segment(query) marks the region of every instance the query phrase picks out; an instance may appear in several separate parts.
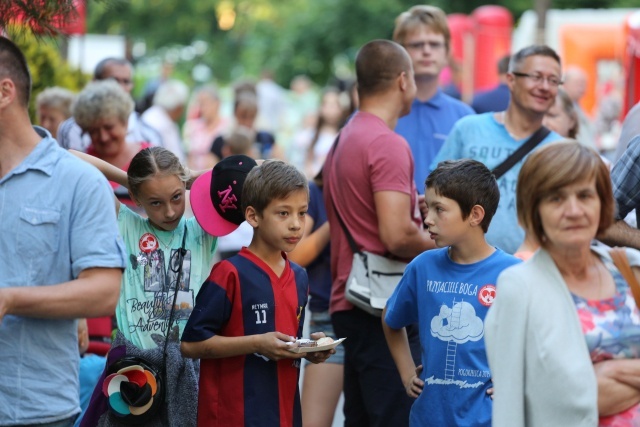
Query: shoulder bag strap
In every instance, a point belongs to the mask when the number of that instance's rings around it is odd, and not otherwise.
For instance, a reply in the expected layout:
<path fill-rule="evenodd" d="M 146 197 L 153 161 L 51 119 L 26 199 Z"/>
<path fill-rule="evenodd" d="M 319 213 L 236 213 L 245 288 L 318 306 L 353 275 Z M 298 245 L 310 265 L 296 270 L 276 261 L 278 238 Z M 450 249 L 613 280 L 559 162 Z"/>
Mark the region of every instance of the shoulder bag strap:
<path fill-rule="evenodd" d="M 493 175 L 495 176 L 496 180 L 502 176 L 508 171 L 519 161 L 548 136 L 551 131 L 544 126 L 541 126 L 532 136 L 504 161 L 492 170 Z"/>
<path fill-rule="evenodd" d="M 640 308 L 640 285 L 631 267 L 624 248 L 611 248 L 609 251 L 615 265 L 629 285 L 635 300 L 637 308 Z"/>
<path fill-rule="evenodd" d="M 329 195 L 332 201 L 334 211 L 341 226 L 345 234 L 348 241 L 350 247 L 353 253 L 361 253 L 355 241 L 352 236 L 349 232 L 337 209 L 336 203 L 334 198 L 333 193 L 331 188 L 329 188 Z M 335 152 L 340 139 L 340 134 L 338 134 L 334 142 L 333 146 L 331 150 L 332 156 L 332 160 L 334 168 L 336 163 L 335 158 Z M 328 178 L 329 184 L 331 184 L 331 176 L 326 178 Z M 335 171 L 331 174 L 335 176 Z"/>

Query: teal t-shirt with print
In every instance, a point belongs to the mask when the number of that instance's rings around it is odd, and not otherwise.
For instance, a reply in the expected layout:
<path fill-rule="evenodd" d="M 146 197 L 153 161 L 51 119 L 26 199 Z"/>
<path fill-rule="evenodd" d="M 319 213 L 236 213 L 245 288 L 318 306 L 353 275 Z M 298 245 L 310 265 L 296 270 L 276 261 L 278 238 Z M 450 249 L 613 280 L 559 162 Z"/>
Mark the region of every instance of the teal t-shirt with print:
<path fill-rule="evenodd" d="M 182 219 L 174 231 L 162 231 L 152 226 L 148 219 L 142 217 L 125 206 L 120 204 L 118 219 L 120 233 L 125 243 L 128 258 L 121 289 L 116 315 L 119 330 L 135 345 L 143 349 L 155 348 L 160 343 L 164 341 L 175 291 L 179 260 L 178 255 L 186 228 L 185 253 L 182 270 L 182 279 L 178 286 L 178 292 L 174 313 L 175 324 L 179 326 L 181 335 L 194 305 L 196 296 L 202 284 L 210 274 L 218 239 L 210 235 L 201 228 L 194 217 Z"/>

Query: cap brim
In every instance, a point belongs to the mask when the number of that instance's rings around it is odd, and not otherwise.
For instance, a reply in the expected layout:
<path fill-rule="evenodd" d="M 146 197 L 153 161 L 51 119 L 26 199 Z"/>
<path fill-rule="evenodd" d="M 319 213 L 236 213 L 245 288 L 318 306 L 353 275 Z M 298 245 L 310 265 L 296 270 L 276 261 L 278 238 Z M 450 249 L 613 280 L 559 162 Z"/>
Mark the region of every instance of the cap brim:
<path fill-rule="evenodd" d="M 198 177 L 192 184 L 190 194 L 190 201 L 192 210 L 197 221 L 202 228 L 208 233 L 214 236 L 219 237 L 229 234 L 240 226 L 222 218 L 212 205 L 210 192 L 212 177 L 212 169 Z"/>

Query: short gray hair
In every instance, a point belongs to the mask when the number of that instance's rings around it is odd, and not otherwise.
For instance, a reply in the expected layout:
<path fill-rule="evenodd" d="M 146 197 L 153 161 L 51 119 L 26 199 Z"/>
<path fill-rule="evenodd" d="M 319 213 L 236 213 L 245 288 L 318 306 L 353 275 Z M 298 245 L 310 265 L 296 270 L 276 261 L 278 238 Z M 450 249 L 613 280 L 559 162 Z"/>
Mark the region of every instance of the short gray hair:
<path fill-rule="evenodd" d="M 72 111 L 75 121 L 84 131 L 91 127 L 99 119 L 115 117 L 127 125 L 129 117 L 134 107 L 134 102 L 130 95 L 116 82 L 112 80 L 90 82 L 78 96 L 72 107 Z"/>
<path fill-rule="evenodd" d="M 525 59 L 531 56 L 542 56 L 549 57 L 553 59 L 561 66 L 561 60 L 558 54 L 550 47 L 546 45 L 532 45 L 523 48 L 511 56 L 508 71 L 512 73 L 514 72 L 518 72 L 520 66 Z"/>
<path fill-rule="evenodd" d="M 170 111 L 180 106 L 186 105 L 189 97 L 189 89 L 187 85 L 181 81 L 177 80 L 167 80 L 159 86 L 153 98 L 153 104 L 162 108 L 168 111 Z"/>
<path fill-rule="evenodd" d="M 69 118 L 71 115 L 71 106 L 76 97 L 76 94 L 69 90 L 56 86 L 47 88 L 37 95 L 36 100 L 36 108 L 45 107 L 54 109 L 61 112 L 65 118 Z"/>

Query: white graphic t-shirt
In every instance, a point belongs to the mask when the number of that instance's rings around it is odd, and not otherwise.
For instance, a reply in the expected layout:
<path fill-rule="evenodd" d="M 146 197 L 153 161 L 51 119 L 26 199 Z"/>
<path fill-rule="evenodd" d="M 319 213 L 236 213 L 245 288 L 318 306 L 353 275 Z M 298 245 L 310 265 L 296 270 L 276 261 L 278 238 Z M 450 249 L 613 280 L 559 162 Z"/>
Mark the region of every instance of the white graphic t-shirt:
<path fill-rule="evenodd" d="M 118 220 L 119 229 L 125 244 L 128 258 L 116 313 L 118 327 L 127 339 L 140 348 L 145 349 L 153 348 L 163 341 L 166 334 L 180 263 L 180 250 L 184 233 L 186 228 L 185 254 L 182 263 L 182 279 L 178 286 L 178 292 L 174 312 L 174 325 L 178 325 L 181 334 L 193 308 L 196 296 L 202 284 L 210 273 L 216 248 L 217 238 L 206 233 L 199 225 L 194 216 L 188 219 L 182 218 L 175 230 L 171 232 L 159 230 L 152 226 L 148 219 L 139 216 L 124 205 L 120 205 Z"/>
<path fill-rule="evenodd" d="M 493 254 L 481 261 L 471 264 L 459 264 L 450 260 L 447 248 L 430 250 L 420 255 L 409 264 L 399 284 L 388 302 L 385 320 L 390 327 L 398 329 L 411 324 L 419 323 L 423 370 L 420 377 L 425 383 L 423 391 L 412 406 L 410 418 L 410 426 L 432 425 L 437 426 L 491 426 L 491 398 L 485 393 L 491 386 L 491 376 L 485 351 L 484 336 L 484 319 L 495 297 L 497 276 L 506 268 L 521 261 L 498 249 Z"/>

